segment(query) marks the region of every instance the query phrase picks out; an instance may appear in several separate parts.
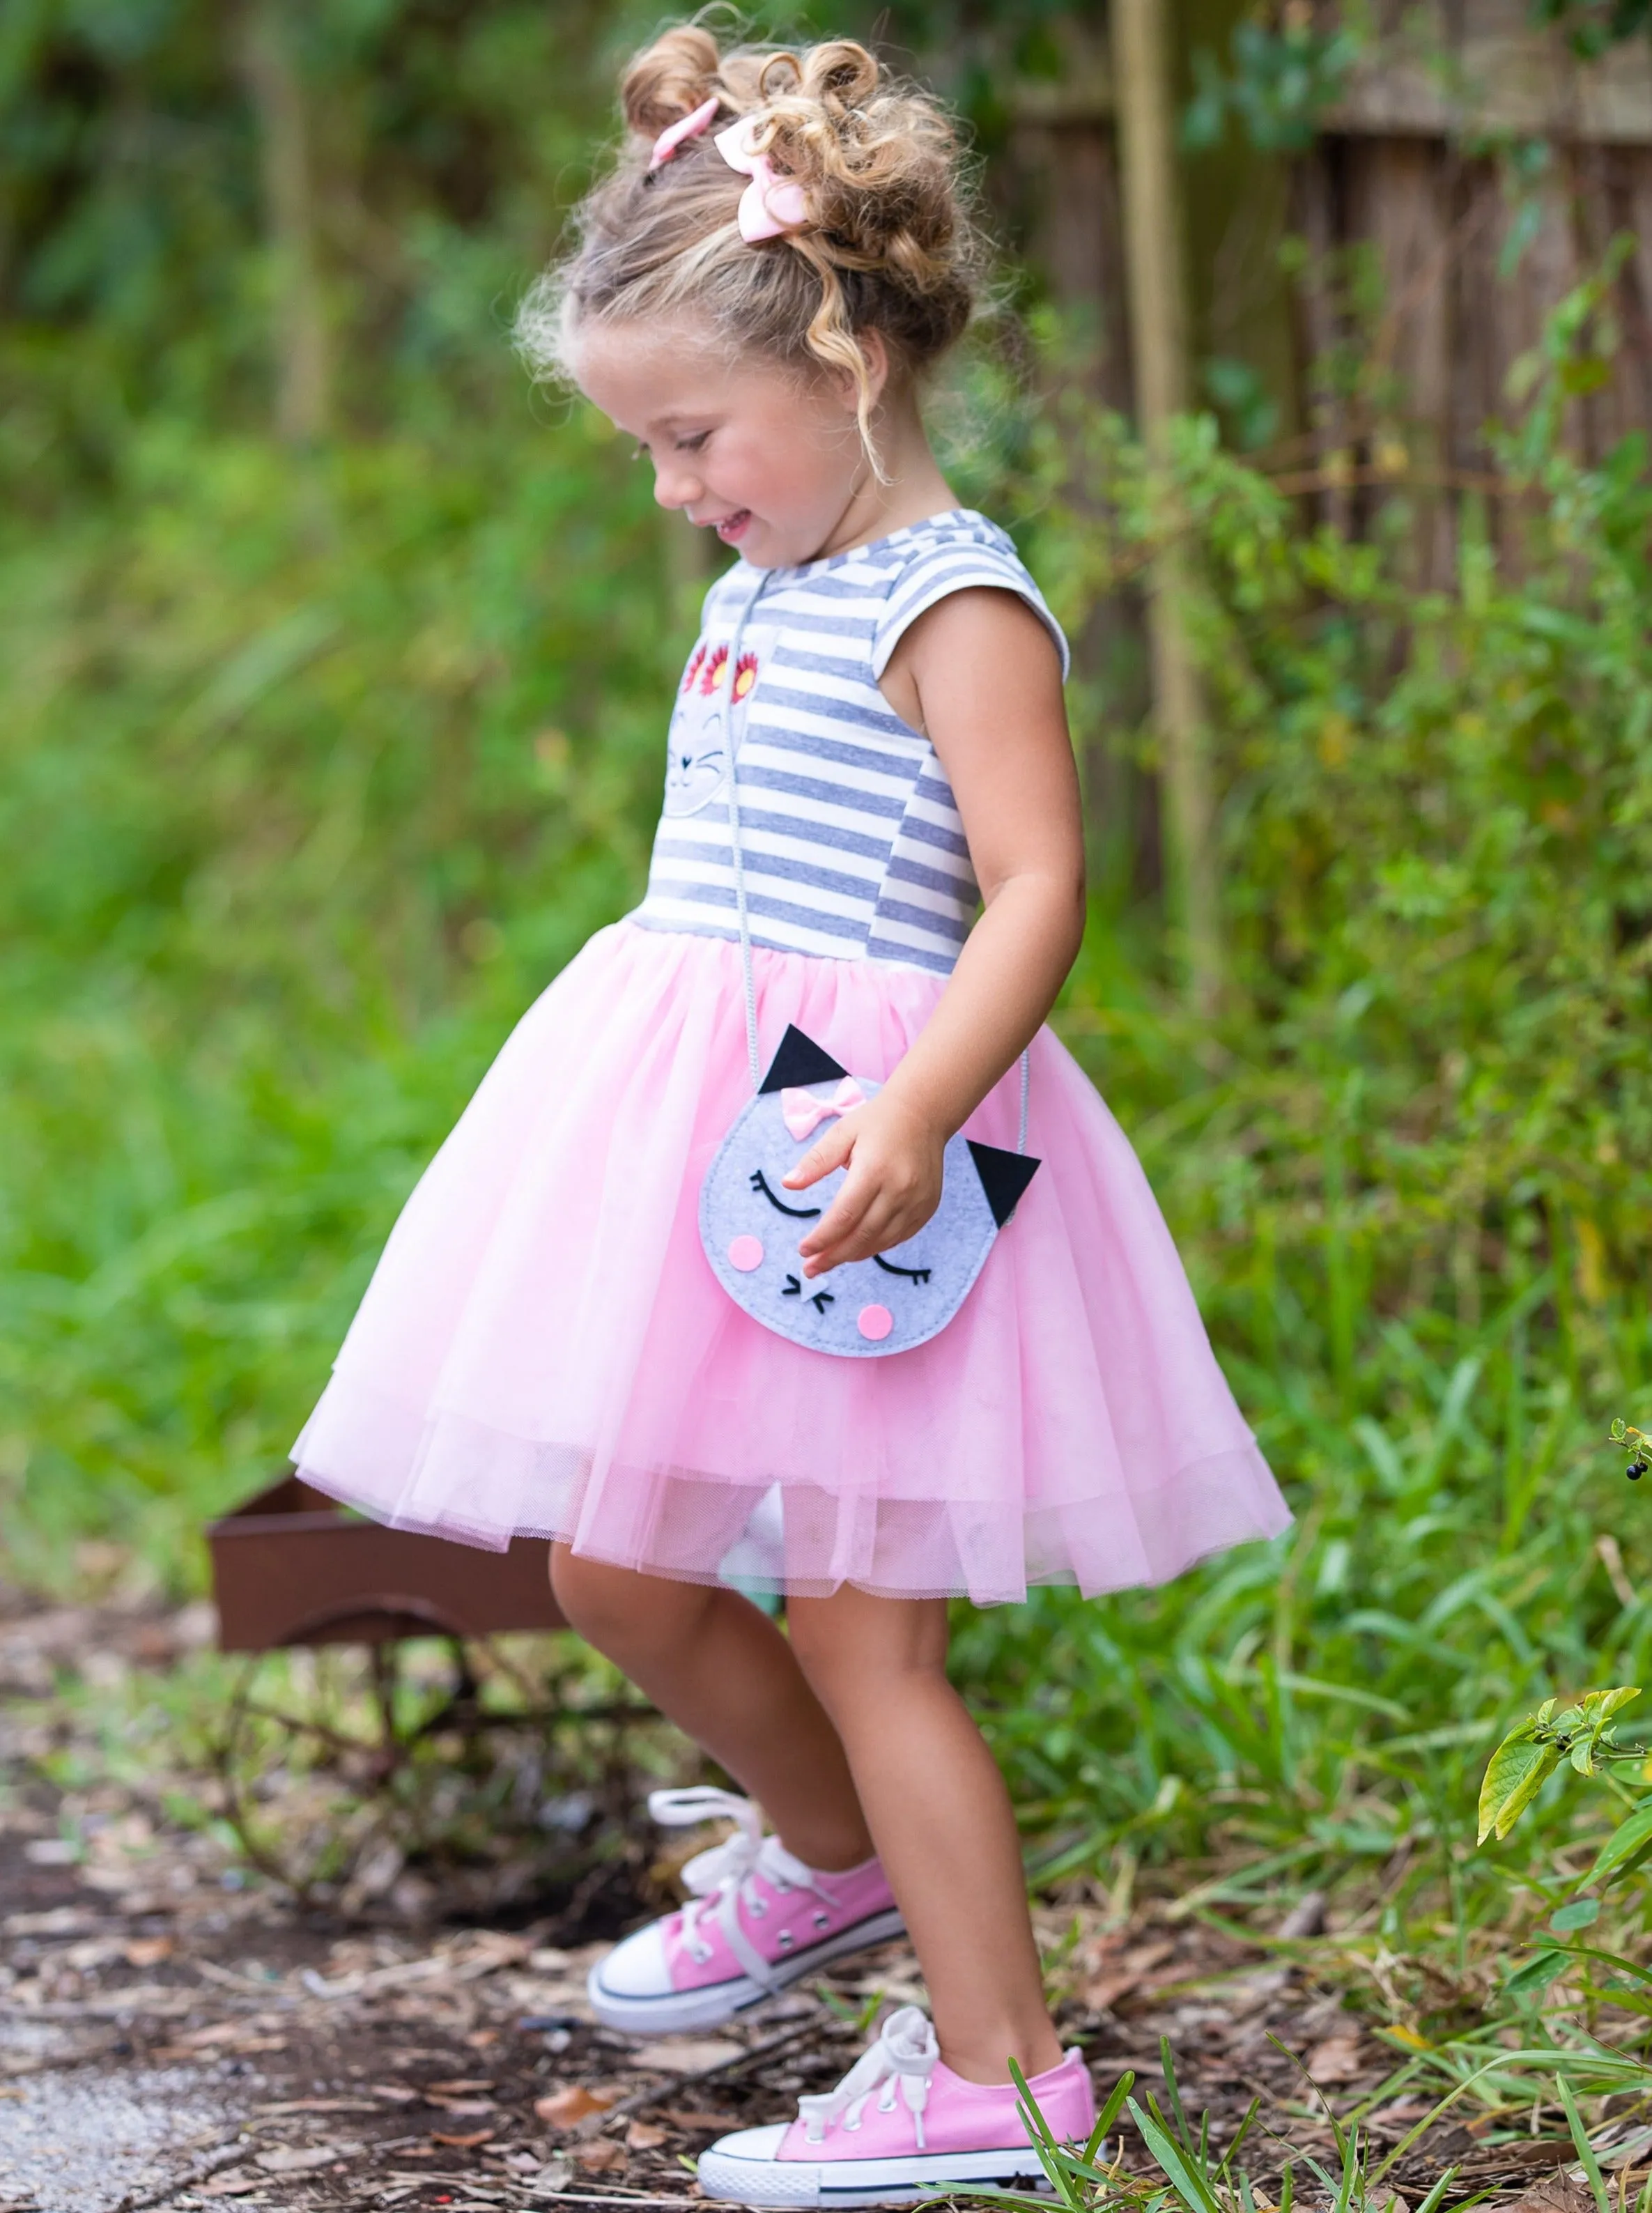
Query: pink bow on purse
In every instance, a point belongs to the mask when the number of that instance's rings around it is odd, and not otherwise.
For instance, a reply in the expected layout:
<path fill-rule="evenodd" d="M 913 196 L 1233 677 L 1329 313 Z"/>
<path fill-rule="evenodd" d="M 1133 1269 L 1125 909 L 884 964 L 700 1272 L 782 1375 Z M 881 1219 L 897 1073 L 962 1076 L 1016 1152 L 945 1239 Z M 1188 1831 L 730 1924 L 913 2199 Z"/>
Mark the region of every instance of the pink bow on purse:
<path fill-rule="evenodd" d="M 800 1142 L 808 1137 L 821 1121 L 846 1113 L 866 1102 L 865 1094 L 853 1077 L 845 1075 L 828 1100 L 817 1099 L 808 1088 L 787 1087 L 781 1091 L 781 1115 L 789 1134 Z"/>
<path fill-rule="evenodd" d="M 809 221 L 809 207 L 802 185 L 779 175 L 765 154 L 754 151 L 751 143 L 758 119 L 749 116 L 716 133 L 713 143 L 729 167 L 752 179 L 738 204 L 737 222 L 741 237 L 748 242 L 757 242 L 801 229 Z"/>

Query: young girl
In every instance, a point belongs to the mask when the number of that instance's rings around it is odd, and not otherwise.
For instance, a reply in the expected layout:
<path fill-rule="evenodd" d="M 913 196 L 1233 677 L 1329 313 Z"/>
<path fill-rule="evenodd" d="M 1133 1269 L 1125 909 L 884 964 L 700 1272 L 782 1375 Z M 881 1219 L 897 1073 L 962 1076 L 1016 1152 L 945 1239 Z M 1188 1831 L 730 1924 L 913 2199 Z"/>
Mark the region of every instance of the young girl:
<path fill-rule="evenodd" d="M 952 129 L 930 98 L 887 80 L 859 46 L 722 52 L 704 28 L 662 36 L 625 77 L 628 144 L 583 207 L 576 249 L 532 296 L 522 327 L 530 356 L 572 379 L 653 466 L 657 499 L 740 556 L 713 587 L 672 715 L 664 808 L 643 905 L 596 936 L 524 1018 L 400 1219 L 296 1457 L 306 1479 L 398 1525 L 502 1547 L 518 1532 L 551 1535 L 555 1592 L 569 1619 L 752 1794 L 661 1793 L 662 1819 L 736 1818 L 734 1838 L 690 1864 L 691 1905 L 631 1936 L 592 1974 L 597 2016 L 634 2033 L 709 2027 L 856 1948 L 911 1931 L 934 2015 L 903 2007 L 833 2094 L 803 2099 L 799 2119 L 726 2137 L 699 2162 L 705 2192 L 751 2204 L 875 2204 L 1038 2173 L 1008 2072 L 1018 2061 L 1058 2134 L 1084 2137 L 1093 2100 L 1080 2055 L 1061 2051 L 1045 2003 L 1012 1809 L 995 1763 L 946 1673 L 948 1598 L 1015 1601 L 1032 1581 L 1075 1583 L 1087 1594 L 1167 1579 L 1206 1553 L 1283 1528 L 1287 1511 L 1215 1363 L 1171 1242 L 1126 1140 L 1044 1021 L 1078 948 L 1084 914 L 1079 801 L 1062 701 L 1065 643 L 1006 534 L 956 503 L 924 438 L 919 384 L 969 320 L 978 270 Z M 785 1594 L 785 1631 L 722 1577 L 741 1570 Z"/>

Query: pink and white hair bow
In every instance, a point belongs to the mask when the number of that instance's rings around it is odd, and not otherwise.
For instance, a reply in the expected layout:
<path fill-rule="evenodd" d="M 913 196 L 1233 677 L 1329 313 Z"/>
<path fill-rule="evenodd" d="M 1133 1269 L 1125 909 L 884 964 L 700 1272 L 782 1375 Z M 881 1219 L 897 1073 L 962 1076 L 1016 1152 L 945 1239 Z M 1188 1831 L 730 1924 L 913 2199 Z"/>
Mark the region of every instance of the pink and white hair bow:
<path fill-rule="evenodd" d="M 781 1110 L 785 1126 L 793 1137 L 800 1142 L 808 1137 L 821 1121 L 846 1113 L 866 1102 L 864 1092 L 852 1076 L 845 1076 L 828 1099 L 818 1099 L 809 1089 L 800 1087 L 784 1087 L 781 1093 Z"/>
<path fill-rule="evenodd" d="M 748 242 L 757 242 L 802 229 L 809 220 L 809 207 L 802 186 L 776 173 L 766 154 L 753 150 L 752 139 L 759 125 L 757 118 L 747 117 L 716 133 L 714 143 L 728 165 L 751 180 L 739 203 L 736 219 L 741 237 Z"/>
<path fill-rule="evenodd" d="M 691 113 L 661 131 L 655 141 L 648 167 L 650 174 L 672 159 L 684 142 L 704 132 L 715 118 L 720 103 L 716 95 L 707 99 Z"/>

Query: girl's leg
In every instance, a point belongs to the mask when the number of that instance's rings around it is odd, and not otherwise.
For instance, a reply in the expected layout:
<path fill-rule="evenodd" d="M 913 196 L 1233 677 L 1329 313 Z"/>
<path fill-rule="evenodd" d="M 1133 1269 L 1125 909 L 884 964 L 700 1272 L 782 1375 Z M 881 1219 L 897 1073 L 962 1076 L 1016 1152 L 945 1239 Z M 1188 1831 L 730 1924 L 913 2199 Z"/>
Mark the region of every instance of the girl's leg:
<path fill-rule="evenodd" d="M 764 1808 L 785 1846 L 808 1865 L 825 1872 L 857 1866 L 875 1850 L 839 1738 L 779 1629 L 758 1607 L 733 1590 L 668 1580 L 579 1558 L 561 1544 L 552 1545 L 552 1582 L 559 1604 L 573 1627 L 610 1659 L 674 1722 L 716 1759 Z"/>
<path fill-rule="evenodd" d="M 945 1600 L 878 1598 L 844 1585 L 827 1599 L 791 1599 L 787 1608 L 792 1648 L 843 1745 L 868 1825 L 919 1956 L 945 2064 L 969 2081 L 1004 2083 L 1012 2056 L 1030 2076 L 1059 2064 L 1062 2051 L 1045 2002 L 1014 1815 L 1004 1782 L 977 1727 L 945 1673 L 947 1614 Z"/>

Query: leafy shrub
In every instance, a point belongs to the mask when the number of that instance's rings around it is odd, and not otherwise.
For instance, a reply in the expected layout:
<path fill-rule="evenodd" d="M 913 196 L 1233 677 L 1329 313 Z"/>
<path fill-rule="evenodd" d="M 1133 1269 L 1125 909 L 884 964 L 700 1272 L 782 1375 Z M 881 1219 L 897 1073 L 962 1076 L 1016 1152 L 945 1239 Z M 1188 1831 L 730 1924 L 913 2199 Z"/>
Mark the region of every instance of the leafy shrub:
<path fill-rule="evenodd" d="M 1362 1855 L 1405 1866 L 1393 1899 L 1449 1875 L 1454 1899 L 1497 1879 L 1470 1861 L 1460 1811 L 1511 1697 L 1588 1678 L 1606 1652 L 1620 1680 L 1643 1680 L 1648 1618 L 1636 1588 L 1648 1551 L 1633 1522 L 1595 1545 L 1624 1503 L 1600 1504 L 1586 1437 L 1618 1388 L 1645 1375 L 1652 1123 L 1652 765 L 1645 452 L 1638 438 L 1590 469 L 1564 450 L 1563 405 L 1604 338 L 1598 284 L 1566 303 L 1526 373 L 1526 413 L 1499 436 L 1503 496 L 1458 503 L 1459 563 L 1450 589 L 1417 590 L 1413 546 L 1431 488 L 1408 485 L 1401 457 L 1357 540 L 1315 522 L 1258 467 L 1221 449 L 1209 419 L 1183 421 L 1160 468 L 1119 421 L 1075 400 L 1033 436 L 1025 510 L 1033 558 L 1070 621 L 1177 533 L 1198 580 L 1192 625 L 1210 698 L 1230 978 L 1227 1008 L 1210 1027 L 1183 1013 L 1149 917 L 1098 917 L 1060 1022 L 1136 1141 L 1186 1253 L 1219 1350 L 1302 1517 L 1273 1554 L 1236 1555 L 1170 1590 L 1087 1607 L 1058 1593 L 964 1625 L 959 1660 L 1024 1788 L 1032 1822 L 1064 1839 L 1052 1865 L 1088 1866 L 1168 1846 L 1278 1849 L 1302 1879 Z M 1093 727 L 1114 711 L 1104 692 L 1084 701 Z"/>
<path fill-rule="evenodd" d="M 302 468 L 267 442 L 198 436 L 163 418 L 133 435 L 107 506 L 1 523 L 0 930 L 10 950 L 0 988 L 0 1466 L 15 1548 L 100 1529 L 143 1537 L 173 1574 L 199 1572 L 182 1531 L 279 1464 L 397 1207 L 515 1015 L 588 933 L 628 905 L 643 861 L 658 775 L 659 702 L 674 680 L 668 582 L 646 491 L 582 418 L 537 423 L 519 384 L 517 420 L 344 447 Z"/>

